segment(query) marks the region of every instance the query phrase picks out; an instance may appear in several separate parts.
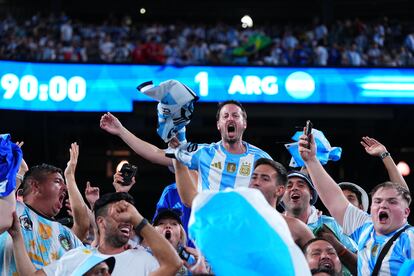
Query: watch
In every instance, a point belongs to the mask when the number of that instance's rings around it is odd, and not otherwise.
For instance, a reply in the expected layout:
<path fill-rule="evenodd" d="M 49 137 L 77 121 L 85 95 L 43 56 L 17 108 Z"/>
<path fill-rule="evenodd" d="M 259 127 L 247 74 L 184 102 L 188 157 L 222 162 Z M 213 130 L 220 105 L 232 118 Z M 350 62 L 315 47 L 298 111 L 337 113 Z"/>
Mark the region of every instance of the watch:
<path fill-rule="evenodd" d="M 139 235 L 140 235 L 140 233 L 143 227 L 148 224 L 148 220 L 144 218 L 143 218 L 141 222 L 134 228 L 136 234 Z"/>
<path fill-rule="evenodd" d="M 390 154 L 390 153 L 386 151 L 380 154 L 380 158 L 383 159 L 391 155 Z"/>

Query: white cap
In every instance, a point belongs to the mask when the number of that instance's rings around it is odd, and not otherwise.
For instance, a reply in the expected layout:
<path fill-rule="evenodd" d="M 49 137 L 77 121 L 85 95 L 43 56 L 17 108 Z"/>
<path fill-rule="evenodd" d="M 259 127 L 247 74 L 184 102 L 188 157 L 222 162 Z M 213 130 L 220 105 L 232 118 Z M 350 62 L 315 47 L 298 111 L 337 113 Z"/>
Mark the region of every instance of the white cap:
<path fill-rule="evenodd" d="M 340 182 L 342 183 L 338 183 L 338 184 L 340 187 L 344 185 L 348 185 L 352 186 L 358 190 L 361 194 L 361 198 L 363 209 L 366 213 L 368 211 L 369 205 L 369 198 L 367 192 L 362 188 L 358 185 L 354 183 L 348 182 Z"/>

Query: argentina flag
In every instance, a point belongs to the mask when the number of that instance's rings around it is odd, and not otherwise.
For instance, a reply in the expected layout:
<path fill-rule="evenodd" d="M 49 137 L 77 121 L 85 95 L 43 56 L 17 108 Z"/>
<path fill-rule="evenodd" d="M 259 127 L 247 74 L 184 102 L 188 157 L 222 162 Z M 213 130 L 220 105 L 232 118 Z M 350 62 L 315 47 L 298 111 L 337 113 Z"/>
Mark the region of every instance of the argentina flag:
<path fill-rule="evenodd" d="M 311 275 L 305 257 L 298 246 L 294 242 L 284 218 L 275 209 L 270 206 L 260 191 L 248 188 L 239 188 L 235 190 L 229 189 L 220 192 L 208 191 L 203 191 L 194 199 L 189 224 L 189 234 L 198 248 L 210 263 L 215 274 L 224 276 L 233 275 L 241 276 L 248 275 L 281 275 L 285 276 L 296 275 Z"/>
<path fill-rule="evenodd" d="M 323 132 L 316 129 L 312 129 L 312 134 L 315 140 L 316 146 L 316 156 L 323 166 L 329 161 L 338 161 L 341 157 L 342 152 L 342 148 L 338 147 L 331 147 L 329 142 L 324 135 Z M 304 166 L 305 164 L 303 160 L 300 155 L 298 147 L 298 142 L 291 143 L 285 144 L 286 148 L 292 156 L 289 166 L 295 168 Z M 295 141 L 299 141 L 299 137 L 303 134 L 303 131 L 297 131 L 291 139 Z"/>

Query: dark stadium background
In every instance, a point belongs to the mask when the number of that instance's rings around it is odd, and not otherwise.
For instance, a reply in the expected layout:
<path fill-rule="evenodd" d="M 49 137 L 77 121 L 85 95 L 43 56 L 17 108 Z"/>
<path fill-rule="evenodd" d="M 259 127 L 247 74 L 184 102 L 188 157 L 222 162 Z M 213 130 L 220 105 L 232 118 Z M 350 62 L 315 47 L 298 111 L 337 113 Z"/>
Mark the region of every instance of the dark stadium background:
<path fill-rule="evenodd" d="M 335 180 L 356 182 L 368 191 L 376 184 L 387 179 L 381 160 L 367 155 L 359 143 L 362 136 L 367 135 L 381 141 L 388 149 L 396 162 L 404 159 L 414 170 L 414 105 L 308 105 L 244 104 L 248 113 L 248 128 L 244 136 L 245 140 L 266 150 L 275 159 L 287 165 L 291 157 L 282 145 L 289 141 L 295 130 L 301 128 L 307 119 L 313 120 L 314 127 L 323 131 L 332 145 L 344 148 L 340 162 L 330 162 L 326 167 Z M 0 0 L 0 15 L 10 12 L 16 15 L 29 16 L 36 10 L 44 14 L 66 12 L 70 17 L 99 22 L 110 16 L 116 17 L 129 13 L 137 25 L 140 21 L 155 22 L 214 23 L 220 20 L 239 25 L 241 15 L 248 14 L 252 16 L 255 24 L 301 22 L 308 25 L 316 15 L 328 23 L 339 19 L 360 17 L 375 21 L 387 16 L 404 22 L 412 19 L 413 1 L 403 0 L 372 0 L 270 1 L 257 0 L 253 1 L 171 1 L 83 0 L 61 1 L 51 0 L 26 1 L 20 0 Z M 111 172 L 120 160 L 126 159 L 139 166 L 137 183 L 131 192 L 136 198 L 138 208 L 146 217 L 151 218 L 157 201 L 164 187 L 174 181 L 174 175 L 162 166 L 152 164 L 135 155 L 120 139 L 99 129 L 99 119 L 103 113 L 35 112 L 0 110 L 0 128 L 2 133 L 11 133 L 14 141 L 24 140 L 24 156 L 30 166 L 43 162 L 65 168 L 68 157 L 69 142 L 76 141 L 80 144 L 80 158 L 77 171 L 78 184 L 82 193 L 87 180 L 100 187 L 102 192 L 112 191 Z M 164 144 L 156 134 L 156 102 L 135 103 L 133 113 L 115 113 L 125 126 L 139 137 L 164 148 Z M 195 108 L 195 114 L 187 132 L 188 140 L 195 142 L 214 142 L 220 139 L 215 120 L 216 104 L 198 103 Z M 139 15 L 138 11 L 142 6 L 147 9 L 146 15 Z M 410 186 L 414 179 L 412 174 L 405 178 Z M 323 208 L 319 202 L 316 207 Z"/>

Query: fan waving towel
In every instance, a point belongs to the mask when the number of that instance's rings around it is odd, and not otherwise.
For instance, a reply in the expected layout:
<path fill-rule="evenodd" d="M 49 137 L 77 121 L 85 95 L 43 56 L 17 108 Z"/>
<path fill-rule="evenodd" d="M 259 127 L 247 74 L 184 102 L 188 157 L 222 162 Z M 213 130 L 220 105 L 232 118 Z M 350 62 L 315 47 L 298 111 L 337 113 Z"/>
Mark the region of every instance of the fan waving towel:
<path fill-rule="evenodd" d="M 18 171 L 21 162 L 22 156 L 22 152 L 20 148 L 15 144 L 11 141 L 10 134 L 0 134 L 0 197 L 6 197 L 15 189 L 16 185 L 16 175 Z"/>
<path fill-rule="evenodd" d="M 332 147 L 322 132 L 316 129 L 312 129 L 312 133 L 316 143 L 316 156 L 323 166 L 330 160 L 332 161 L 336 161 L 341 158 L 342 148 L 338 147 Z M 289 166 L 292 167 L 301 167 L 305 165 L 303 160 L 300 155 L 298 148 L 298 142 L 291 143 L 285 144 L 285 146 L 292 156 Z M 295 141 L 299 141 L 299 137 L 302 135 L 303 131 L 298 131 L 291 139 Z"/>
<path fill-rule="evenodd" d="M 310 275 L 308 265 L 302 252 L 293 241 L 288 227 L 281 214 L 269 205 L 260 191 L 248 188 L 239 188 L 235 190 L 229 189 L 222 191 L 204 191 L 198 194 L 193 202 L 193 207 L 189 223 L 189 234 L 211 265 L 215 274 L 220 276 L 269 275 Z"/>
<path fill-rule="evenodd" d="M 158 120 L 157 133 L 167 144 L 175 135 L 182 144 L 186 143 L 185 132 L 185 127 L 190 121 L 194 108 L 194 102 L 198 101 L 198 96 L 188 87 L 180 82 L 175 80 L 168 80 L 155 87 L 152 81 L 143 83 L 136 88 L 144 94 L 158 101 L 159 103 L 157 107 L 158 115 Z"/>

